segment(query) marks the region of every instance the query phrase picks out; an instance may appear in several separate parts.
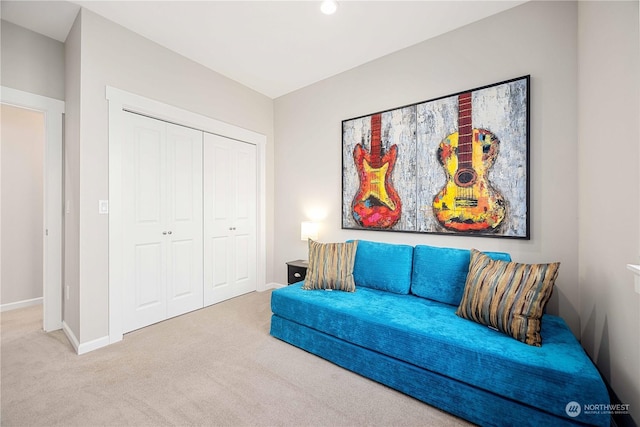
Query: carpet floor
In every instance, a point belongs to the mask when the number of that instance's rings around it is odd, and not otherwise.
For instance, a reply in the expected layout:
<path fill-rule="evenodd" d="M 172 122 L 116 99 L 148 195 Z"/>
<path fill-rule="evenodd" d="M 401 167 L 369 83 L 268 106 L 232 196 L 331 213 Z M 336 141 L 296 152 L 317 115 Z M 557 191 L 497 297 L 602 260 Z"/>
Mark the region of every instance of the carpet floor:
<path fill-rule="evenodd" d="M 129 333 L 123 341 L 80 356 L 76 355 L 62 331 L 42 332 L 42 306 L 37 306 L 1 313 L 1 403 L 0 422 L 2 426 L 466 426 L 471 424 L 269 336 L 270 310 L 270 291 L 255 292 Z"/>

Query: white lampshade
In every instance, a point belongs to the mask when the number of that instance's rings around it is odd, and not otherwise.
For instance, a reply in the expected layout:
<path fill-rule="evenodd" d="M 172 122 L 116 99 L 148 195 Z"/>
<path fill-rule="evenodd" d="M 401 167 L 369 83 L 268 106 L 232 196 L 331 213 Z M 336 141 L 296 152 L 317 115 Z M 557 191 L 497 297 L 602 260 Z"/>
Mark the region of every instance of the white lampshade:
<path fill-rule="evenodd" d="M 318 230 L 319 226 L 318 223 L 305 221 L 306 222 L 301 222 L 301 240 L 306 241 L 309 239 L 316 240 L 318 239 Z"/>

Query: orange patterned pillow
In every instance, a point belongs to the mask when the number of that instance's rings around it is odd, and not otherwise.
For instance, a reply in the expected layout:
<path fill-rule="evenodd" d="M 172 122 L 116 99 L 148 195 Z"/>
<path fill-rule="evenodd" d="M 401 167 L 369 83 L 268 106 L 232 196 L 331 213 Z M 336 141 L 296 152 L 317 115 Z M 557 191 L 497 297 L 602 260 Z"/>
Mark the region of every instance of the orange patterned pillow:
<path fill-rule="evenodd" d="M 332 289 L 353 292 L 355 291 L 355 284 L 353 275 L 353 271 L 358 241 L 343 243 L 319 243 L 309 239 L 309 265 L 302 289 L 308 290 L 315 289 Z"/>
<path fill-rule="evenodd" d="M 541 346 L 542 338 L 540 334 L 541 322 L 545 307 L 552 293 L 560 263 L 540 264 L 523 264 L 492 259 L 479 251 L 472 249 L 469 270 L 462 300 L 456 312 L 458 316 L 492 327 L 518 340 L 533 346 Z"/>

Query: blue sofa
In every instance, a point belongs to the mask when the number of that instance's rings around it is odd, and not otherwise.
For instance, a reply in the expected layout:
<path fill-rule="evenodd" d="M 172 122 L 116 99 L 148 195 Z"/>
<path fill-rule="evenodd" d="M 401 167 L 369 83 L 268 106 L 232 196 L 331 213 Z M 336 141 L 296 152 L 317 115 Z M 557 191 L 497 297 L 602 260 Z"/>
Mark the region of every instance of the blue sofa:
<path fill-rule="evenodd" d="M 271 335 L 357 373 L 474 423 L 485 426 L 517 426 L 610 425 L 610 414 L 588 410 L 592 404 L 609 404 L 608 392 L 597 370 L 561 317 L 545 314 L 542 320 L 542 347 L 530 346 L 480 324 L 458 317 L 455 312 L 463 293 L 470 256 L 469 250 L 359 241 L 354 264 L 355 292 L 302 290 L 302 282 L 272 291 Z M 494 259 L 511 260 L 506 253 L 486 253 Z"/>

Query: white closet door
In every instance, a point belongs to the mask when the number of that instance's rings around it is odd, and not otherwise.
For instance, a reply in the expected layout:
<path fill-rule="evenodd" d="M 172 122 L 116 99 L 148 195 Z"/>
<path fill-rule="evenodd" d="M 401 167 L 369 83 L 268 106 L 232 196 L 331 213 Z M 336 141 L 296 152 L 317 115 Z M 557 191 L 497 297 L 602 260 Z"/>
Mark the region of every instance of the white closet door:
<path fill-rule="evenodd" d="M 202 132 L 133 114 L 127 114 L 125 137 L 122 146 L 123 255 L 124 293 L 124 332 L 134 330 L 182 313 L 202 307 Z"/>
<path fill-rule="evenodd" d="M 202 132 L 175 125 L 167 124 L 167 203 L 168 207 L 167 218 L 168 237 L 167 242 L 167 277 L 168 317 L 176 316 L 203 307 L 203 199 L 202 176 Z"/>
<path fill-rule="evenodd" d="M 256 149 L 254 145 L 211 134 L 204 133 L 204 213 L 205 217 L 204 272 L 204 300 L 206 306 L 256 290 L 257 230 L 257 180 Z"/>

